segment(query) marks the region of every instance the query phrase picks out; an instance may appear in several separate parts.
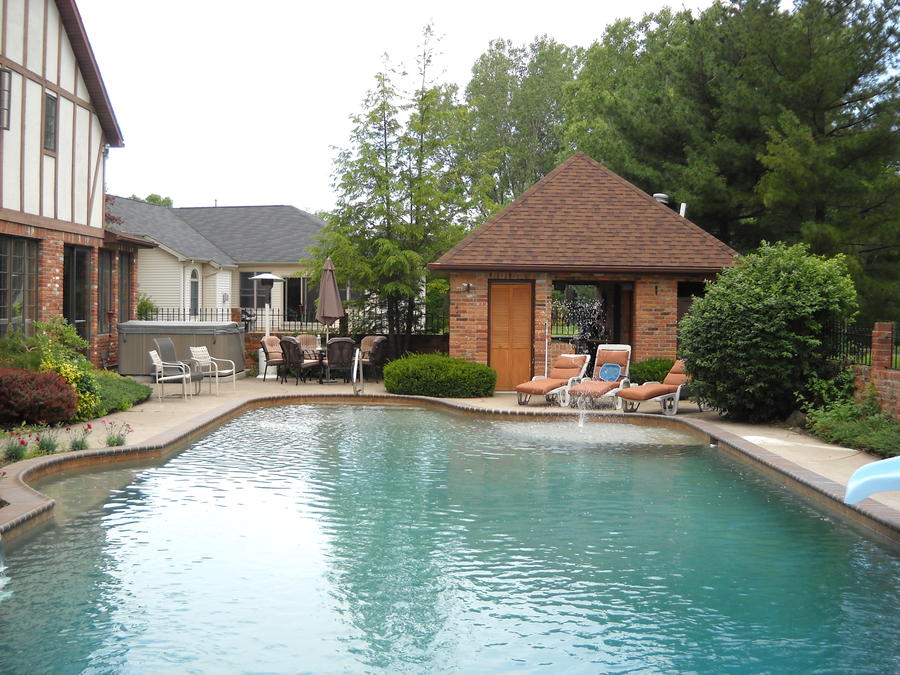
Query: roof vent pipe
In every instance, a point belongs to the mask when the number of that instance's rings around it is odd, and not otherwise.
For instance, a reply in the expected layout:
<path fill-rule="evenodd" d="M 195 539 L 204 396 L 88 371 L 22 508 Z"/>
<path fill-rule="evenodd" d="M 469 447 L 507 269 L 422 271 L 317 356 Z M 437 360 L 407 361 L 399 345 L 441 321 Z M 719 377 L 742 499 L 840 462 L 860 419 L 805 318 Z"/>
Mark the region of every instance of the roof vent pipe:
<path fill-rule="evenodd" d="M 653 198 L 659 202 L 665 205 L 669 205 L 670 201 L 669 196 L 665 193 L 654 193 Z"/>
<path fill-rule="evenodd" d="M 680 206 L 680 208 L 679 213 L 681 217 L 686 217 L 687 206 L 687 202 L 682 202 Z"/>

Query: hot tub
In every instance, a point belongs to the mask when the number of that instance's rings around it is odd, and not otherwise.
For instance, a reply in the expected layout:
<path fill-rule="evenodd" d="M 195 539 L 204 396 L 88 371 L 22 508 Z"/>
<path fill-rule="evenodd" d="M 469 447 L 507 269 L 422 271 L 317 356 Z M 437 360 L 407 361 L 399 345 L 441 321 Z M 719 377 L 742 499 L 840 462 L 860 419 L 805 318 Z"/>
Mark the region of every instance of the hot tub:
<path fill-rule="evenodd" d="M 239 372 L 244 369 L 243 326 L 236 322 L 181 322 L 139 321 L 135 320 L 122 323 L 118 325 L 119 345 L 119 373 L 123 375 L 150 375 L 149 350 L 157 349 L 153 338 L 172 337 L 179 358 L 186 360 L 190 358 L 190 346 L 206 346 L 211 356 L 234 361 Z"/>

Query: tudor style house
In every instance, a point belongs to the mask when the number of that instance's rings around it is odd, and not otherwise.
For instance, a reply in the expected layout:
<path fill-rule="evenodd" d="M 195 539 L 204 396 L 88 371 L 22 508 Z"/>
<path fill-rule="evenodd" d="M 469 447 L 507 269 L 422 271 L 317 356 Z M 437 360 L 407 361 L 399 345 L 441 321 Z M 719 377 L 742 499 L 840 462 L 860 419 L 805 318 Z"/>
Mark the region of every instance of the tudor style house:
<path fill-rule="evenodd" d="M 497 391 L 509 390 L 543 371 L 552 355 L 571 350 L 570 339 L 553 336 L 553 300 L 578 294 L 587 295 L 602 312 L 604 341 L 633 345 L 633 360 L 676 356 L 678 318 L 690 305 L 691 297 L 702 292 L 704 282 L 732 263 L 736 251 L 586 155 L 578 152 L 471 233 L 429 267 L 436 272 L 448 273 L 450 284 L 450 356 L 490 365 L 498 372 Z"/>
<path fill-rule="evenodd" d="M 45 1 L 5 0 L 0 3 L 0 168 L 0 335 L 16 328 L 31 333 L 34 321 L 62 315 L 90 342 L 90 356 L 96 364 L 115 360 L 115 324 L 132 316 L 135 298 L 134 259 L 140 243 L 104 232 L 104 171 L 107 148 L 123 146 L 122 136 L 74 0 Z"/>
<path fill-rule="evenodd" d="M 326 223 L 315 216 L 290 205 L 171 208 L 120 197 L 111 197 L 109 202 L 110 230 L 142 241 L 151 247 L 138 252 L 137 288 L 163 310 L 165 318 L 227 320 L 240 318 L 240 313 L 230 310 L 240 308 L 254 312 L 270 303 L 276 317 L 288 321 L 314 321 L 314 301 L 319 292 L 309 282 L 299 261 L 310 256 L 309 248 Z M 273 273 L 285 280 L 275 283 L 271 291 L 252 278 L 261 273 Z"/>

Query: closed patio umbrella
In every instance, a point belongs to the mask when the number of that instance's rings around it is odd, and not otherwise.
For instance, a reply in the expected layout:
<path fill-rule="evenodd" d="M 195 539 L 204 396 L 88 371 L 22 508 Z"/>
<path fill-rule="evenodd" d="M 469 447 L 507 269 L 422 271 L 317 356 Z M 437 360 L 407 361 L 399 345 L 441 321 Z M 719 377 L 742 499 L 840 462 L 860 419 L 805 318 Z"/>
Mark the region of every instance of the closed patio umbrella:
<path fill-rule="evenodd" d="M 320 280 L 318 304 L 316 312 L 316 320 L 326 326 L 326 345 L 328 338 L 328 329 L 331 324 L 345 316 L 345 312 L 342 306 L 334 270 L 334 266 L 330 258 L 326 258 L 323 268 L 323 273 Z"/>

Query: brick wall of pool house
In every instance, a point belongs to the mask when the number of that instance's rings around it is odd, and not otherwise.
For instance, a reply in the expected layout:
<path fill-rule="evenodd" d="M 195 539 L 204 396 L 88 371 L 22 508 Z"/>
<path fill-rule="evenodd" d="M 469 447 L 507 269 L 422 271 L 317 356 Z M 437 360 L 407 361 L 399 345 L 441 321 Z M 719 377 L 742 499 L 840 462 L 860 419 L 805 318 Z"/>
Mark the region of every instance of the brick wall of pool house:
<path fill-rule="evenodd" d="M 586 281 L 585 275 L 505 272 L 450 272 L 450 286 L 449 354 L 453 357 L 485 364 L 489 361 L 488 293 L 490 280 L 534 281 L 533 374 L 543 374 L 553 282 L 570 278 Z M 632 281 L 634 285 L 633 305 L 629 332 L 633 349 L 632 362 L 655 358 L 675 358 L 677 345 L 678 291 L 678 279 L 664 276 L 653 276 L 635 279 L 633 275 L 603 275 L 594 281 Z M 569 339 L 555 339 L 550 341 L 550 352 L 547 360 L 551 362 L 555 356 L 572 351 Z"/>
<path fill-rule="evenodd" d="M 892 368 L 893 334 L 894 324 L 890 322 L 876 322 L 873 328 L 871 350 L 871 366 L 856 365 L 856 386 L 858 394 L 864 391 L 870 386 L 874 387 L 877 396 L 884 412 L 900 419 L 900 370 Z"/>

